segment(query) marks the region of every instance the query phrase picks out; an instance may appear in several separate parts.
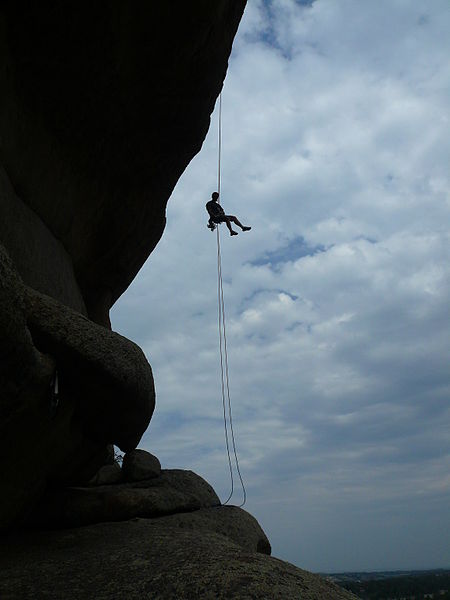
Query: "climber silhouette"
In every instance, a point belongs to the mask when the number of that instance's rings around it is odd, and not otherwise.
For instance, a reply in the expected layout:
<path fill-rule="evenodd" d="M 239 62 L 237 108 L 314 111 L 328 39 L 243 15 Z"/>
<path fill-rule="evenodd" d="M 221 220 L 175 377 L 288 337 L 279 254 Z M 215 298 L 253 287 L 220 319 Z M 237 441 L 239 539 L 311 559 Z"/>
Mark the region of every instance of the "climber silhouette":
<path fill-rule="evenodd" d="M 218 202 L 219 196 L 219 192 L 212 192 L 212 198 L 206 205 L 206 210 L 210 216 L 207 227 L 214 231 L 217 224 L 225 222 L 230 232 L 230 236 L 238 235 L 238 232 L 232 229 L 231 222 L 235 223 L 238 226 L 244 231 L 249 231 L 251 227 L 242 225 L 235 215 L 226 215 L 222 207 Z"/>

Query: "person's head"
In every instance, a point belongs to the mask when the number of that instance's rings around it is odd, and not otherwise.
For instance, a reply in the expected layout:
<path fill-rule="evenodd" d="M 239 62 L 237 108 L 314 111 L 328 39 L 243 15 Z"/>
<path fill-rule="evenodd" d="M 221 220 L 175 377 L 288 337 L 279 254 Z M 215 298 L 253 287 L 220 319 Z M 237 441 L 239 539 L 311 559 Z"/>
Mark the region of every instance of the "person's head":
<path fill-rule="evenodd" d="M 219 197 L 219 193 L 217 192 L 213 192 L 212 195 L 212 199 L 215 201 L 217 201 Z"/>

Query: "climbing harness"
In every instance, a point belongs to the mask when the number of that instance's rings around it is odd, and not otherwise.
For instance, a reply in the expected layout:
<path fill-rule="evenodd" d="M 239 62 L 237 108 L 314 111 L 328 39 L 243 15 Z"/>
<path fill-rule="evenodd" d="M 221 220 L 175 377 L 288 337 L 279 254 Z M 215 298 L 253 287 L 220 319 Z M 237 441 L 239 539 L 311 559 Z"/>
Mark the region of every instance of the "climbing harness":
<path fill-rule="evenodd" d="M 218 297 L 218 324 L 221 379 L 221 389 L 226 447 L 230 474 L 231 488 L 230 494 L 223 504 L 227 504 L 232 498 L 234 491 L 234 482 L 233 469 L 230 448 L 230 437 L 236 468 L 241 485 L 243 494 L 243 500 L 239 507 L 245 506 L 246 500 L 246 490 L 240 470 L 233 425 L 231 399 L 229 381 L 229 376 L 228 353 L 226 331 L 225 306 L 224 300 L 220 238 L 220 229 L 218 225 L 216 228 L 217 249 Z M 218 124 L 218 175 L 217 190 L 219 194 L 219 201 L 220 203 L 221 181 L 222 128 L 222 93 L 219 97 Z"/>

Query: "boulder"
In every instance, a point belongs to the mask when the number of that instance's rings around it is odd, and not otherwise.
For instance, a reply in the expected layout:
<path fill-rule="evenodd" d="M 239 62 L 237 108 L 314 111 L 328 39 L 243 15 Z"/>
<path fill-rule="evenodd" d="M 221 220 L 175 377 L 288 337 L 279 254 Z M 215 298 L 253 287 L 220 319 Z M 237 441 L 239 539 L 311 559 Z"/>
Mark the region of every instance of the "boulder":
<path fill-rule="evenodd" d="M 160 477 L 139 482 L 91 487 L 70 487 L 62 489 L 50 490 L 46 493 L 28 518 L 27 525 L 37 527 L 49 527 L 54 528 L 79 526 L 106 521 L 119 521 L 139 517 L 158 517 L 179 512 L 187 512 L 220 505 L 220 501 L 213 489 L 205 480 L 191 471 L 175 470 L 163 470 Z"/>
<path fill-rule="evenodd" d="M 16 516 L 24 507 L 27 495 L 32 501 L 42 492 L 44 484 L 42 478 L 35 476 L 35 469 L 39 459 L 40 446 L 28 447 L 28 441 L 24 444 L 24 437 L 31 438 L 31 443 L 36 444 L 42 429 L 48 434 L 48 414 L 45 415 L 45 399 L 55 364 L 36 350 L 26 323 L 26 314 L 24 304 L 24 290 L 22 282 L 4 248 L 0 244 L 0 421 L 3 458 L 0 474 L 0 481 L 2 492 L 0 499 L 0 528 Z M 48 440 L 44 439 L 40 443 L 45 446 Z M 17 470 L 22 484 L 17 481 Z"/>
<path fill-rule="evenodd" d="M 123 459 L 122 468 L 124 479 L 128 481 L 139 481 L 152 478 L 157 477 L 161 474 L 161 465 L 159 459 L 155 456 L 148 452 L 140 449 L 137 449 L 126 453 Z"/>
<path fill-rule="evenodd" d="M 191 515 L 177 516 L 160 519 L 140 519 L 117 523 L 103 523 L 73 530 L 32 532 L 10 535 L 0 541 L 0 598 L 7 600 L 32 600 L 39 598 L 50 600 L 77 600 L 81 598 L 143 600 L 228 600 L 232 599 L 247 600 L 357 600 L 354 595 L 316 575 L 243 546 L 224 531 L 208 528 L 206 519 L 201 527 L 180 526 L 181 520 Z M 213 511 L 228 513 L 231 520 L 234 510 L 219 507 Z M 220 522 L 221 517 L 212 521 Z"/>
<path fill-rule="evenodd" d="M 78 418 L 82 421 L 86 432 L 91 439 L 108 444 L 116 444 L 122 451 L 132 450 L 139 442 L 150 421 L 155 405 L 155 392 L 151 368 L 140 348 L 128 339 L 93 322 L 86 317 L 49 297 L 27 288 L 25 295 L 27 322 L 35 344 L 41 351 L 54 357 L 61 375 L 60 394 L 62 398 L 71 398 L 76 405 Z"/>
<path fill-rule="evenodd" d="M 119 464 L 116 463 L 104 465 L 100 468 L 94 477 L 89 481 L 89 485 L 94 486 L 110 485 L 118 483 L 122 478 L 122 471 Z"/>
<path fill-rule="evenodd" d="M 8 526 L 21 518 L 44 491 L 47 481 L 59 472 L 64 472 L 69 479 L 76 475 L 93 474 L 105 460 L 105 445 L 86 439 L 78 420 L 74 418 L 75 407 L 72 401 L 63 402 L 56 415 L 52 412 L 50 385 L 56 366 L 55 358 L 37 350 L 28 325 L 28 316 L 26 298 L 26 289 L 4 248 L 0 245 L 0 435 L 3 457 L 0 473 L 0 528 Z"/>
<path fill-rule="evenodd" d="M 0 417 L 4 469 L 1 474 L 0 528 L 12 525 L 22 518 L 47 485 L 86 483 L 106 461 L 106 444 L 115 443 L 124 451 L 135 449 L 155 407 L 152 372 L 142 352 L 133 343 L 110 331 L 109 309 L 131 282 L 163 234 L 166 204 L 178 179 L 204 141 L 216 99 L 222 87 L 232 43 L 246 0 L 139 2 L 78 3 L 72 0 L 58 4 L 44 0 L 38 3 L 4 0 L 0 5 Z M 57 370 L 60 387 L 59 405 L 51 399 L 50 384 Z"/>
<path fill-rule="evenodd" d="M 0 501 L 0 528 L 21 520 L 49 483 L 60 484 L 87 482 L 108 459 L 107 443 L 115 443 L 127 449 L 136 446 L 150 419 L 154 405 L 154 390 L 151 370 L 141 350 L 132 342 L 94 323 L 79 313 L 50 298 L 25 286 L 5 250 L 0 246 L 0 430 L 3 452 L 3 467 L 0 474 L 2 494 Z M 50 385 L 56 369 L 59 376 L 59 403 L 54 411 Z"/>
<path fill-rule="evenodd" d="M 70 302 L 75 302 L 78 287 L 90 318 L 107 326 L 109 308 L 128 286 L 161 237 L 164 229 L 166 204 L 179 177 L 204 142 L 215 101 L 221 89 L 232 44 L 246 0 L 135 2 L 83 3 L 67 0 L 59 8 L 47 0 L 36 3 L 3 0 L 0 7 L 0 154 L 3 167 L 18 197 L 26 204 L 54 240 L 36 232 L 31 239 L 37 240 L 38 256 L 48 257 L 49 265 L 67 265 L 66 290 L 75 293 Z M 43 284 L 47 266 L 28 254 L 20 262 L 20 272 L 26 283 L 57 299 L 59 270 L 47 279 L 51 289 Z M 13 209 L 15 234 L 7 237 L 11 256 L 18 256 L 28 225 L 25 216 Z M 52 256 L 51 249 L 58 244 L 58 257 Z M 30 265 L 38 263 L 39 271 L 33 274 Z M 74 274 L 74 285 L 69 284 L 71 268 Z"/>
<path fill-rule="evenodd" d="M 228 506 L 217 506 L 209 508 L 205 508 L 188 513 L 179 513 L 164 517 L 160 517 L 159 522 L 163 525 L 167 523 L 167 527 L 177 527 L 185 530 L 198 531 L 210 531 L 225 536 L 244 549 L 250 552 L 257 552 L 271 556 L 271 546 L 269 540 L 256 519 L 246 511 L 236 506 Z"/>

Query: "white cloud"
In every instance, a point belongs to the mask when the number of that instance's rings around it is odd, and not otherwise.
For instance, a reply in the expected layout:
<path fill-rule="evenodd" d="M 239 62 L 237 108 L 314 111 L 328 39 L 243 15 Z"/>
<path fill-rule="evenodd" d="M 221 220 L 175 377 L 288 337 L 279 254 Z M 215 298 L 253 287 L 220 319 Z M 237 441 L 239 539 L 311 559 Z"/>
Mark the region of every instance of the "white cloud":
<path fill-rule="evenodd" d="M 254 228 L 231 239 L 222 231 L 223 267 L 234 418 L 242 469 L 249 490 L 248 506 L 271 536 L 275 554 L 309 569 L 329 570 L 448 566 L 450 547 L 438 536 L 448 522 L 448 437 L 449 241 L 449 42 L 450 8 L 447 0 L 424 4 L 406 0 L 363 3 L 352 0 L 317 0 L 309 7 L 291 0 L 270 3 L 250 0 L 237 38 L 224 92 L 223 125 L 222 200 L 226 209 Z M 166 233 L 140 274 L 113 311 L 113 326 L 143 347 L 154 369 L 158 396 L 156 414 L 142 443 L 169 467 L 191 468 L 204 475 L 224 498 L 228 491 L 218 364 L 215 234 L 207 231 L 204 205 L 216 186 L 217 134 L 215 122 L 199 156 L 192 161 L 169 202 Z M 422 542 L 411 549 L 410 531 Z"/>

